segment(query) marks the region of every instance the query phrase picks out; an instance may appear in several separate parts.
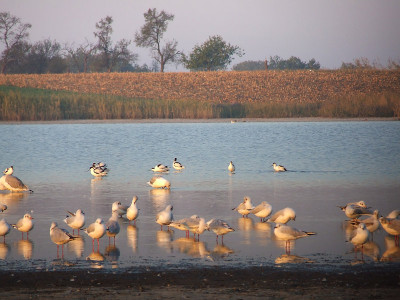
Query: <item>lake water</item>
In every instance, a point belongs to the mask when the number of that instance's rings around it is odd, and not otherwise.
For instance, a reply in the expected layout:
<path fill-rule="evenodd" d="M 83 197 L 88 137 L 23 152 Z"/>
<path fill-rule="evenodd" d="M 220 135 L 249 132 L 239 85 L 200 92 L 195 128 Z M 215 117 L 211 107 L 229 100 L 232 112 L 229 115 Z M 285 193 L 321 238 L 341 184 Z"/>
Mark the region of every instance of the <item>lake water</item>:
<path fill-rule="evenodd" d="M 35 224 L 27 240 L 22 241 L 20 232 L 14 229 L 6 237 L 6 243 L 0 243 L 0 269 L 97 268 L 109 269 L 131 267 L 186 267 L 196 265 L 244 266 L 255 265 L 273 265 L 284 260 L 325 265 L 368 263 L 398 262 L 400 250 L 382 228 L 376 232 L 362 254 L 345 240 L 351 230 L 345 221 L 347 216 L 336 206 L 362 200 L 385 215 L 394 209 L 400 209 L 400 122 L 359 121 L 341 122 L 231 122 L 213 123 L 145 123 L 85 124 L 41 124 L 1 125 L 0 164 L 1 170 L 13 165 L 15 175 L 31 188 L 35 193 L 0 193 L 0 201 L 9 207 L 0 216 L 13 224 L 27 212 L 32 212 Z M 68 211 L 76 211 L 79 207 L 85 212 L 87 226 L 99 217 L 107 221 L 111 214 L 111 204 L 117 200 L 128 206 L 134 194 L 139 197 L 140 215 L 135 226 L 129 225 L 126 219 L 120 219 L 121 230 L 113 247 L 105 236 L 100 241 L 100 249 L 93 251 L 91 238 L 82 232 L 82 237 L 64 246 L 64 258 L 57 258 L 57 246 L 51 242 L 49 235 L 50 223 L 55 221 L 62 227 L 72 231 L 63 221 Z M 291 243 L 290 256 L 285 256 L 285 243 L 275 239 L 273 232 L 274 224 L 262 223 L 255 216 L 245 219 L 232 209 L 240 203 L 244 196 L 250 196 L 254 205 L 267 200 L 276 211 L 285 207 L 293 207 L 298 217 L 287 225 L 318 234 Z M 207 220 L 217 217 L 225 220 L 236 230 L 224 237 L 224 244 L 216 242 L 215 234 L 207 231 L 200 236 L 200 242 L 185 238 L 185 233 L 177 230 L 173 232 L 161 231 L 155 220 L 156 213 L 171 203 L 174 207 L 174 218 L 178 219 L 197 214 Z M 175 157 L 186 167 L 182 172 L 171 171 L 164 175 L 171 183 L 171 190 L 155 190 L 146 184 L 153 175 L 151 168 L 160 163 L 171 166 Z M 95 180 L 88 170 L 91 163 L 105 161 L 110 169 L 109 176 Z M 284 165 L 289 172 L 275 173 L 270 165 L 274 162 Z M 231 175 L 227 169 L 232 159 L 237 171 Z"/>

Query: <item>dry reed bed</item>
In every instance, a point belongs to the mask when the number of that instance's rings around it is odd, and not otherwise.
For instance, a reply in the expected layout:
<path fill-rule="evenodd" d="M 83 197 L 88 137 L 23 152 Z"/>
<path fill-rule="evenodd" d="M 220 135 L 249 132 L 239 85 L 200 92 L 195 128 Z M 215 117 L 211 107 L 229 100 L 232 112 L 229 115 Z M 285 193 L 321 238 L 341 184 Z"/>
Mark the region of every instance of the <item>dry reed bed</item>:
<path fill-rule="evenodd" d="M 215 103 L 263 103 L 267 102 L 290 103 L 314 103 L 333 98 L 382 94 L 387 92 L 400 94 L 400 71 L 380 71 L 376 70 L 358 71 L 334 71 L 321 70 L 317 71 L 267 71 L 237 72 L 233 71 L 219 72 L 161 73 L 91 73 L 69 74 L 44 74 L 0 75 L 0 85 L 7 85 L 45 89 L 72 91 L 82 93 L 108 94 L 125 96 L 132 98 L 180 100 L 186 99 L 203 101 Z"/>

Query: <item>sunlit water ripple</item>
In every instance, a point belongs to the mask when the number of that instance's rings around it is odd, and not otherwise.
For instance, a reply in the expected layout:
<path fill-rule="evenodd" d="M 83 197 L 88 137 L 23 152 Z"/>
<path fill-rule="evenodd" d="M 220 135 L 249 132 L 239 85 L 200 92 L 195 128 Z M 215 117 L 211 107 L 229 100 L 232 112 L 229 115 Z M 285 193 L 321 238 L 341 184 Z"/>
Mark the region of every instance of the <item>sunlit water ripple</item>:
<path fill-rule="evenodd" d="M 108 268 L 137 266 L 202 265 L 266 265 L 284 262 L 325 264 L 374 263 L 389 260 L 393 263 L 399 260 L 400 250 L 381 228 L 363 253 L 355 253 L 352 244 L 345 242 L 349 229 L 343 221 L 347 218 L 337 206 L 350 202 L 362 200 L 385 215 L 393 209 L 399 209 L 400 181 L 400 122 L 240 122 L 228 123 L 151 123 L 109 124 L 40 124 L 0 125 L 2 133 L 0 167 L 14 166 L 15 174 L 34 190 L 33 194 L 0 192 L 0 201 L 9 207 L 0 216 L 13 224 L 26 212 L 32 212 L 36 227 L 30 232 L 28 241 L 21 241 L 21 234 L 14 229 L 6 237 L 6 244 L 0 243 L 0 267 L 12 269 L 47 268 L 60 266 Z M 135 194 L 139 196 L 140 215 L 135 226 L 127 224 L 127 220 L 120 220 L 121 231 L 117 237 L 115 247 L 109 245 L 107 236 L 101 239 L 99 251 L 92 251 L 92 240 L 83 232 L 83 238 L 65 245 L 63 259 L 57 259 L 57 247 L 50 241 L 49 230 L 52 221 L 71 231 L 63 221 L 67 212 L 81 208 L 86 214 L 87 226 L 100 216 L 107 221 L 111 214 L 111 203 L 118 200 L 127 206 Z M 291 256 L 285 256 L 285 243 L 274 239 L 273 224 L 262 223 L 254 216 L 244 220 L 233 208 L 238 205 L 245 195 L 251 196 L 254 205 L 267 200 L 275 211 L 288 206 L 297 212 L 296 220 L 288 224 L 300 229 L 317 232 L 317 235 L 292 242 Z M 214 233 L 205 232 L 198 243 L 185 238 L 185 232 L 161 232 L 154 216 L 169 203 L 173 203 L 175 220 L 197 214 L 208 220 L 216 217 L 224 219 L 236 230 L 224 237 L 224 244 L 217 243 Z M 153 189 L 145 183 L 154 175 L 150 169 L 160 162 L 170 167 L 175 156 L 186 168 L 180 172 L 171 171 L 164 176 L 173 184 L 170 191 Z M 104 160 L 110 168 L 109 176 L 95 180 L 88 171 L 90 164 Z M 289 172 L 274 173 L 271 166 L 273 162 L 285 165 Z M 232 175 L 226 170 L 231 159 L 237 168 Z"/>

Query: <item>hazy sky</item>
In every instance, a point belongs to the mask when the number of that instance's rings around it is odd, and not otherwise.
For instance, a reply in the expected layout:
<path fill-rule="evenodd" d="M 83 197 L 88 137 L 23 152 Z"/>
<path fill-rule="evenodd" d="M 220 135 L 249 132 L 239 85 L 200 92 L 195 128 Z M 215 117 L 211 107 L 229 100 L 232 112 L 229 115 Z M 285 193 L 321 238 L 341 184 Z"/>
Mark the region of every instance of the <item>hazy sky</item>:
<path fill-rule="evenodd" d="M 109 15 L 113 17 L 113 43 L 123 38 L 133 40 L 135 32 L 145 23 L 143 13 L 150 8 L 155 8 L 159 11 L 163 10 L 174 15 L 175 19 L 170 23 L 165 38 L 178 40 L 178 49 L 190 53 L 196 44 L 201 44 L 213 35 L 221 35 L 224 40 L 243 49 L 246 54 L 242 57 L 236 57 L 231 65 L 248 60 L 261 60 L 277 55 L 284 59 L 295 56 L 304 61 L 314 58 L 325 68 L 338 69 L 343 62 L 352 62 L 355 58 L 366 57 L 372 62 L 377 61 L 386 66 L 388 59 L 400 60 L 400 0 L 295 0 L 291 1 L 281 0 L 272 1 L 266 0 L 146 0 L 0 0 L 0 11 L 7 11 L 20 18 L 23 22 L 32 24 L 29 41 L 34 42 L 48 38 L 56 40 L 62 44 L 69 43 L 82 44 L 86 38 L 95 42 L 94 34 L 96 22 Z M 130 49 L 139 55 L 139 65 L 152 63 L 148 49 L 138 48 L 132 43 Z M 175 65 L 167 65 L 167 71 L 177 71 Z"/>

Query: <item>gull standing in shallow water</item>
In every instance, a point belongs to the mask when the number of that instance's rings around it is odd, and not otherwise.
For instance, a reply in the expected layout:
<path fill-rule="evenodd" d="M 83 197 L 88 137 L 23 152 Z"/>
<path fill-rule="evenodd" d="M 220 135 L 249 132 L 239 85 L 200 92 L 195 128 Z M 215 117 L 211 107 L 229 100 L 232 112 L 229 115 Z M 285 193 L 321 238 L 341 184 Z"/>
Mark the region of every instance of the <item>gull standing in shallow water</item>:
<path fill-rule="evenodd" d="M 206 227 L 208 231 L 213 231 L 216 235 L 216 239 L 218 244 L 218 238 L 220 234 L 222 237 L 222 244 L 224 235 L 230 232 L 235 231 L 226 221 L 219 219 L 212 219 L 206 223 L 207 227 Z"/>
<path fill-rule="evenodd" d="M 250 211 L 250 212 L 261 219 L 261 222 L 263 222 L 263 219 L 267 217 L 271 214 L 272 208 L 272 207 L 268 202 L 264 201 L 262 202 Z"/>
<path fill-rule="evenodd" d="M 33 230 L 34 224 L 32 220 L 35 219 L 28 213 L 27 213 L 22 217 L 24 218 L 19 219 L 17 223 L 15 224 L 11 224 L 11 226 L 18 230 L 22 233 L 22 240 L 23 238 L 23 233 L 26 232 L 27 234 L 27 240 L 29 236 L 29 231 Z"/>
<path fill-rule="evenodd" d="M 395 238 L 395 243 L 398 247 L 399 245 L 400 225 L 400 219 L 391 219 L 384 217 L 380 217 L 379 220 L 384 230 L 389 234 L 394 236 Z"/>
<path fill-rule="evenodd" d="M 105 163 L 99 162 L 101 163 L 93 163 L 91 167 L 89 169 L 92 175 L 96 177 L 102 177 L 107 175 L 109 170 L 107 168 Z"/>
<path fill-rule="evenodd" d="M 120 231 L 120 226 L 118 222 L 118 215 L 117 211 L 113 211 L 112 214 L 112 215 L 109 219 L 106 224 L 106 234 L 108 235 L 109 239 L 109 245 L 110 243 L 110 238 L 113 237 L 114 239 L 114 247 L 115 245 L 115 237 Z"/>
<path fill-rule="evenodd" d="M 340 209 L 344 211 L 347 217 L 351 219 L 355 219 L 362 215 L 370 215 L 374 213 L 366 206 L 366 205 L 364 201 L 360 201 L 358 202 L 349 203 L 345 206 L 339 206 Z"/>
<path fill-rule="evenodd" d="M 350 239 L 350 242 L 355 246 L 361 246 L 362 252 L 363 250 L 363 246 L 368 240 L 369 236 L 369 232 L 364 223 L 360 223 L 355 231 L 355 235 Z"/>
<path fill-rule="evenodd" d="M 79 235 L 79 231 L 85 224 L 85 216 L 84 212 L 80 209 L 78 209 L 75 214 L 69 211 L 68 210 L 69 215 L 64 219 L 64 221 L 67 225 L 73 229 L 73 235 L 76 228 L 78 231 L 78 237 Z"/>
<path fill-rule="evenodd" d="M 156 219 L 156 223 L 160 224 L 161 228 L 161 232 L 162 230 L 164 225 L 168 226 L 168 230 L 169 230 L 169 226 L 173 220 L 173 215 L 172 213 L 173 207 L 172 205 L 168 205 L 165 209 L 157 214 Z"/>
<path fill-rule="evenodd" d="M 282 209 L 273 214 L 267 221 L 270 222 L 285 224 L 289 222 L 291 220 L 295 220 L 296 216 L 296 215 L 295 211 L 291 208 L 287 207 L 287 208 Z"/>
<path fill-rule="evenodd" d="M 74 239 L 76 239 L 66 230 L 58 227 L 58 225 L 55 221 L 51 223 L 50 232 L 50 237 L 53 243 L 57 244 L 57 259 L 59 256 L 59 245 L 62 245 L 62 257 L 64 256 L 63 251 L 63 245 Z"/>
<path fill-rule="evenodd" d="M 238 213 L 242 215 L 242 217 L 247 217 L 251 210 L 254 209 L 254 206 L 252 205 L 251 198 L 247 196 L 245 196 L 243 202 L 240 203 L 237 207 L 232 209 L 238 211 Z"/>
<path fill-rule="evenodd" d="M 106 227 L 102 219 L 101 218 L 97 218 L 95 222 L 91 224 L 85 229 L 84 230 L 93 240 L 92 239 L 93 249 L 94 247 L 94 240 L 97 239 L 98 245 L 99 248 L 99 239 L 105 235 L 106 231 Z"/>
<path fill-rule="evenodd" d="M 10 232 L 11 226 L 11 225 L 7 223 L 4 219 L 1 219 L 0 222 L 0 236 L 3 236 L 3 243 L 5 243 L 5 236 Z"/>
<path fill-rule="evenodd" d="M 280 240 L 284 240 L 286 242 L 285 245 L 286 253 L 290 253 L 290 242 L 291 240 L 295 240 L 299 238 L 305 237 L 317 234 L 314 232 L 310 232 L 302 231 L 284 224 L 278 223 L 277 223 L 274 229 L 274 233 L 276 237 Z"/>
<path fill-rule="evenodd" d="M 131 205 L 127 208 L 126 216 L 129 221 L 129 225 L 131 221 L 134 221 L 135 226 L 136 224 L 136 220 L 139 214 L 139 210 L 136 205 L 136 203 L 138 199 L 139 198 L 135 195 L 132 200 L 132 201 Z"/>
<path fill-rule="evenodd" d="M 156 166 L 152 168 L 152 171 L 157 172 L 168 172 L 169 170 L 168 166 L 161 164 L 160 164 L 156 165 Z"/>
<path fill-rule="evenodd" d="M 379 228 L 380 224 L 378 217 L 379 213 L 379 211 L 377 210 L 375 210 L 372 216 L 362 220 L 358 220 L 356 219 L 350 222 L 352 223 L 350 224 L 357 225 L 361 223 L 364 223 L 369 232 L 372 234 Z"/>

